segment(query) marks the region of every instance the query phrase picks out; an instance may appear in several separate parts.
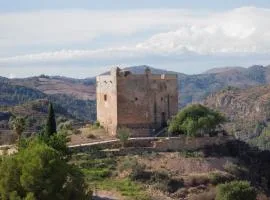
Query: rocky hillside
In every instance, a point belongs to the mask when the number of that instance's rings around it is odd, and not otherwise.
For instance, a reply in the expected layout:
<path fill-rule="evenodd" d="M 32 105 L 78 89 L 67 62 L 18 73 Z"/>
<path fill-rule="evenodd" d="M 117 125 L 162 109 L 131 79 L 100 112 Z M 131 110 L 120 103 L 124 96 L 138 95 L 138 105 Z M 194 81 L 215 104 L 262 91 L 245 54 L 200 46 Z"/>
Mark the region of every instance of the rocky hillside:
<path fill-rule="evenodd" d="M 261 66 L 253 66 L 249 68 L 244 68 L 240 71 L 239 68 L 233 68 L 213 73 L 194 75 L 185 76 L 179 79 L 180 91 L 180 96 L 182 93 L 181 105 L 184 105 L 190 102 L 196 102 L 200 101 L 206 97 L 228 86 L 243 88 L 247 88 L 251 86 L 254 86 L 268 84 L 270 83 L 270 66 L 265 67 Z"/>
<path fill-rule="evenodd" d="M 214 94 L 209 96 L 204 102 L 204 104 L 210 107 L 218 110 L 226 114 L 229 121 L 228 125 L 232 125 L 227 127 L 229 132 L 234 132 L 238 133 L 242 135 L 251 136 L 256 136 L 258 130 L 256 130 L 256 125 L 258 128 L 258 124 L 262 124 L 266 127 L 270 119 L 270 84 L 265 86 L 257 86 L 246 89 L 241 89 L 230 87 Z"/>

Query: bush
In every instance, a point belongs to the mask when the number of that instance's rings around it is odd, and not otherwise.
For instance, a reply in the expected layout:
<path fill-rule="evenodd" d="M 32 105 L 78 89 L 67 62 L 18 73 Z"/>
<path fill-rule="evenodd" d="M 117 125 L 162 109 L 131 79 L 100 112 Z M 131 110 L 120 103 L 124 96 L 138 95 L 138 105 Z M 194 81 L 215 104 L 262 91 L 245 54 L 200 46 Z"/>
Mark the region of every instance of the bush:
<path fill-rule="evenodd" d="M 151 174 L 149 174 L 149 173 L 145 171 L 146 166 L 141 164 L 137 163 L 137 165 L 134 165 L 132 168 L 132 173 L 131 171 L 130 176 L 131 180 L 149 180 L 151 176 Z"/>
<path fill-rule="evenodd" d="M 210 183 L 214 185 L 220 184 L 233 179 L 233 177 L 228 174 L 226 174 L 218 172 L 214 172 L 209 174 Z"/>
<path fill-rule="evenodd" d="M 188 177 L 185 181 L 185 186 L 190 187 L 195 187 L 195 186 L 208 184 L 210 181 L 210 180 L 207 174 L 200 174 L 196 175 L 192 175 Z"/>
<path fill-rule="evenodd" d="M 59 152 L 43 142 L 39 140 L 32 140 L 25 148 L 21 148 L 18 153 L 4 158 L 0 163 L 0 199 L 27 199 L 31 200 L 36 199 L 42 200 L 53 199 L 57 200 L 64 199 L 88 199 L 92 196 L 87 190 L 87 186 L 85 185 L 82 173 L 75 167 L 69 164 L 64 160 Z"/>
<path fill-rule="evenodd" d="M 99 128 L 101 127 L 101 125 L 99 121 L 95 121 L 93 125 L 94 127 Z"/>
<path fill-rule="evenodd" d="M 14 130 L 14 131 L 18 136 L 19 139 L 24 131 L 25 131 L 26 127 L 26 122 L 25 118 L 20 116 L 21 117 L 11 117 L 9 123 L 11 129 Z"/>
<path fill-rule="evenodd" d="M 216 200 L 256 200 L 256 196 L 257 196 L 256 192 L 254 188 L 250 186 L 249 182 L 245 181 L 234 181 L 227 183 L 218 185 L 217 189 L 217 193 Z"/>
<path fill-rule="evenodd" d="M 214 190 L 213 189 L 209 191 L 208 191 L 193 195 L 190 197 L 190 200 L 214 200 L 216 195 Z"/>
<path fill-rule="evenodd" d="M 197 136 L 202 134 L 207 133 L 211 134 L 214 133 L 217 126 L 224 122 L 225 122 L 225 117 L 219 113 L 204 106 L 199 104 L 195 104 L 197 105 L 192 105 L 187 107 L 180 111 L 178 113 L 172 120 L 169 124 L 169 126 L 168 131 L 172 133 L 183 133 L 190 136 Z"/>
<path fill-rule="evenodd" d="M 242 177 L 242 178 L 246 175 L 244 174 L 248 174 L 248 170 L 247 169 L 236 164 L 230 162 L 226 162 L 224 166 L 224 169 L 229 173 L 237 177 Z"/>
<path fill-rule="evenodd" d="M 97 138 L 94 134 L 90 133 L 89 134 L 88 133 L 86 137 L 90 139 L 96 139 Z"/>
<path fill-rule="evenodd" d="M 136 158 L 130 157 L 126 157 L 120 162 L 119 167 L 120 172 L 122 172 L 126 170 L 133 169 L 137 168 L 135 167 L 138 166 L 138 162 Z"/>
<path fill-rule="evenodd" d="M 130 136 L 130 130 L 127 128 L 121 128 L 117 130 L 117 137 L 120 141 L 122 145 L 123 149 L 124 148 Z"/>

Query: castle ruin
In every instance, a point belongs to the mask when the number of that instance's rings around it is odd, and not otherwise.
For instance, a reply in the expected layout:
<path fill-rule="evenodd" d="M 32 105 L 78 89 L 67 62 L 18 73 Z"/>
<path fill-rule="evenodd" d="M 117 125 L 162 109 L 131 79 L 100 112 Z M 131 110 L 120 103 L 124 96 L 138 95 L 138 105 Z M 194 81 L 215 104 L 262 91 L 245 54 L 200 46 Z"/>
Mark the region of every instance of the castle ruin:
<path fill-rule="evenodd" d="M 106 130 L 112 135 L 116 135 L 117 129 L 121 127 L 126 127 L 130 129 L 133 137 L 150 136 L 154 135 L 165 126 L 166 126 L 167 120 L 177 113 L 178 109 L 178 101 L 177 74 L 152 74 L 149 68 L 146 69 L 144 74 L 133 74 L 129 71 L 121 71 L 118 67 L 111 70 L 110 75 L 103 75 L 97 76 L 96 80 L 97 90 L 96 88 L 97 98 L 97 119 Z"/>

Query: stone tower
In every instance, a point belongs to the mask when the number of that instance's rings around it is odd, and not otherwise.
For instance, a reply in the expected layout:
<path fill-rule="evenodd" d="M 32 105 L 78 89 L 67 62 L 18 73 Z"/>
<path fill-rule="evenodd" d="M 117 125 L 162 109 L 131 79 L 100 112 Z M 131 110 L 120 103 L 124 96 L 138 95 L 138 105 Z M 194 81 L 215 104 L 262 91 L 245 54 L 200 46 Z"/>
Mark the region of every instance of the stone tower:
<path fill-rule="evenodd" d="M 146 69 L 144 74 L 133 74 L 129 71 L 121 71 L 118 67 L 111 70 L 110 75 L 101 75 L 96 78 L 97 90 L 96 88 L 97 96 L 97 119 L 111 135 L 115 135 L 119 127 L 126 127 L 130 129 L 133 137 L 140 136 L 150 136 L 155 134 L 159 130 L 163 128 L 166 124 L 168 119 L 177 113 L 178 109 L 178 99 L 177 74 L 152 74 L 149 68 Z"/>

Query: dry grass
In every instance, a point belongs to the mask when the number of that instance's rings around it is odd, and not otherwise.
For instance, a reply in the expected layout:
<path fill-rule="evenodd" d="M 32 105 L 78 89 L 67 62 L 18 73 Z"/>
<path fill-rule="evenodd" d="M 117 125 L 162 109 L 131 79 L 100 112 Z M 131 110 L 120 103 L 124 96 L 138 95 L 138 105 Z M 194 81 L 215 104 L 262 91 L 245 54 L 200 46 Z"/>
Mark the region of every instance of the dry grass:
<path fill-rule="evenodd" d="M 189 199 L 192 200 L 214 200 L 216 195 L 216 193 L 215 188 L 211 188 L 207 191 L 205 191 L 198 194 L 191 194 Z"/>
<path fill-rule="evenodd" d="M 184 178 L 184 185 L 187 187 L 194 187 L 200 185 L 208 185 L 206 184 L 210 183 L 210 179 L 208 174 L 193 174 L 189 176 Z"/>
<path fill-rule="evenodd" d="M 71 140 L 69 144 L 80 144 L 92 142 L 107 140 L 115 139 L 116 138 L 112 136 L 107 133 L 104 129 L 100 127 L 96 127 L 89 125 L 88 125 L 84 127 L 79 129 L 80 130 L 80 134 L 72 134 L 70 137 Z"/>
<path fill-rule="evenodd" d="M 208 173 L 216 171 L 222 171 L 224 164 L 231 158 L 224 158 L 226 157 L 220 158 L 212 158 L 210 157 L 206 159 L 204 158 L 200 158 L 194 157 L 186 158 L 185 156 L 181 156 L 178 152 L 167 152 L 165 153 L 159 153 L 159 156 L 153 157 L 148 157 L 144 156 L 139 158 L 139 161 L 144 164 L 150 169 L 154 171 L 157 171 L 161 169 L 166 170 L 167 170 L 173 174 L 178 174 L 182 176 L 184 175 Z"/>

